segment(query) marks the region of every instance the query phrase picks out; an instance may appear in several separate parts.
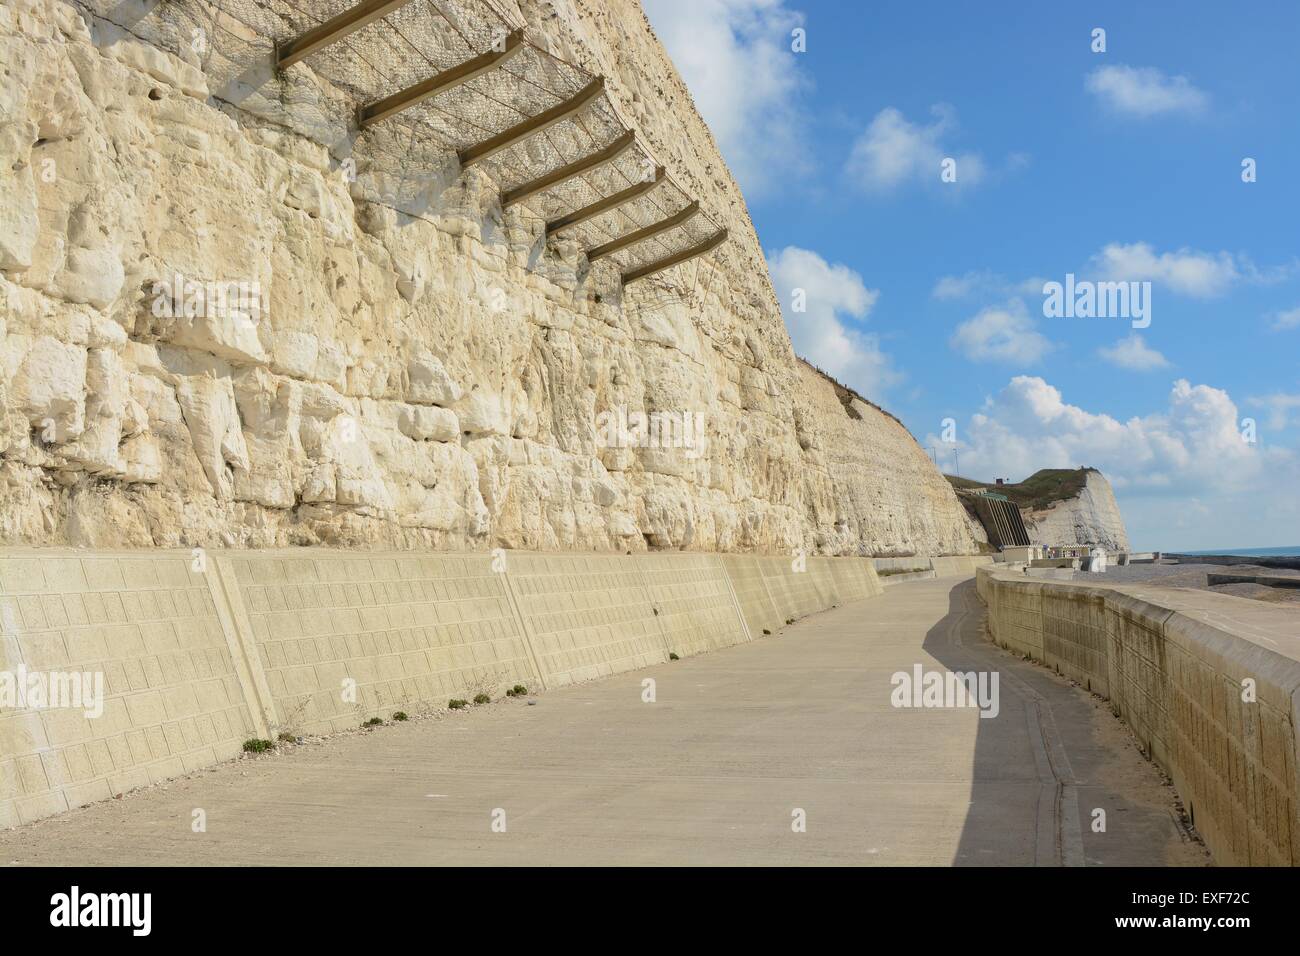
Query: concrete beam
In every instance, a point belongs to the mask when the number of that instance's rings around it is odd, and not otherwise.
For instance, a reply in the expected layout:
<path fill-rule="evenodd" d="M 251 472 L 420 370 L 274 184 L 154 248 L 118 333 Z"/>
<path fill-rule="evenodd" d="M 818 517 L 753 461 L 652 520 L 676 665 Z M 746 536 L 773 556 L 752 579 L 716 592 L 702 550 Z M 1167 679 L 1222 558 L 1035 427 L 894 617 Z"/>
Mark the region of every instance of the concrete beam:
<path fill-rule="evenodd" d="M 558 168 L 518 187 L 513 188 L 502 193 L 501 204 L 505 208 L 523 201 L 536 194 L 614 160 L 625 153 L 635 144 L 636 136 L 635 131 L 627 131 L 608 146 L 574 162 Z"/>
<path fill-rule="evenodd" d="M 276 46 L 276 68 L 283 69 L 324 48 L 343 39 L 352 33 L 382 18 L 406 5 L 412 0 L 364 0 L 337 16 L 292 40 Z"/>
<path fill-rule="evenodd" d="M 588 260 L 594 262 L 617 251 L 666 231 L 684 223 L 699 212 L 699 201 L 693 201 L 677 213 L 664 219 L 593 248 L 587 252 Z"/>
<path fill-rule="evenodd" d="M 623 274 L 622 280 L 625 285 L 633 281 L 651 275 L 680 263 L 705 254 L 723 243 L 727 238 L 728 230 L 724 228 L 705 241 L 692 247 Z"/>
<path fill-rule="evenodd" d="M 647 181 L 635 184 L 618 192 L 551 221 L 546 224 L 546 233 L 549 237 L 642 196 L 646 194 L 664 180 L 666 173 L 664 167 L 660 166 L 655 169 L 653 178 Z"/>
<path fill-rule="evenodd" d="M 380 100 L 361 107 L 358 111 L 358 125 L 363 129 L 411 107 L 425 100 L 446 92 L 505 65 L 524 48 L 524 31 L 516 30 L 506 36 L 502 49 L 489 51 Z"/>
<path fill-rule="evenodd" d="M 468 167 L 547 129 L 582 111 L 604 92 L 604 77 L 597 77 L 571 98 L 488 139 L 459 151 L 458 156 L 462 168 Z"/>

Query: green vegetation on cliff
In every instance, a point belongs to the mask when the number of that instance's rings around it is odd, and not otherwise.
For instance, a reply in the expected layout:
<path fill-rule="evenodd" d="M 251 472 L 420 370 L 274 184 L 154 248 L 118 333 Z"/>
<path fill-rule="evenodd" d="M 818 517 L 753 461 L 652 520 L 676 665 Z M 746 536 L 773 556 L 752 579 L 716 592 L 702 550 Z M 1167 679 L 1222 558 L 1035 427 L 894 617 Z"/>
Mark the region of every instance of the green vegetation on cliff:
<path fill-rule="evenodd" d="M 1041 510 L 1056 502 L 1079 495 L 1085 487 L 1087 473 L 1098 471 L 1093 468 L 1073 469 L 1041 469 L 1021 482 L 1000 485 L 981 482 L 953 475 L 944 475 L 958 492 L 987 490 L 1002 494 L 1022 509 Z"/>

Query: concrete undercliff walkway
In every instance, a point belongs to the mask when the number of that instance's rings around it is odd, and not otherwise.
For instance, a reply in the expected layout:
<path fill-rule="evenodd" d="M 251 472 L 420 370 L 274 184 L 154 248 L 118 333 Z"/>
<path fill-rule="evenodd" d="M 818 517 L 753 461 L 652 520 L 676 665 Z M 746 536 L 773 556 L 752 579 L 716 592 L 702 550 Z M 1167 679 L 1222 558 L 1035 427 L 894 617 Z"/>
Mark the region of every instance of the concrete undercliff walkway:
<path fill-rule="evenodd" d="M 0 834 L 0 864 L 375 864 L 819 864 L 946 865 L 1205 864 L 1209 857 L 1178 825 L 1174 795 L 1103 702 L 985 642 L 973 580 L 940 579 L 900 583 L 878 598 L 833 609 L 795 624 L 777 636 L 591 683 L 469 710 L 288 747 L 281 755 L 239 761 Z M 893 707 L 892 674 L 933 671 L 998 672 L 998 716 L 983 719 L 975 707 Z M 192 832 L 196 809 L 206 814 L 206 832 Z M 645 679 L 654 679 L 654 703 L 643 702 Z M 1105 833 L 1092 830 L 1097 809 L 1105 811 Z"/>

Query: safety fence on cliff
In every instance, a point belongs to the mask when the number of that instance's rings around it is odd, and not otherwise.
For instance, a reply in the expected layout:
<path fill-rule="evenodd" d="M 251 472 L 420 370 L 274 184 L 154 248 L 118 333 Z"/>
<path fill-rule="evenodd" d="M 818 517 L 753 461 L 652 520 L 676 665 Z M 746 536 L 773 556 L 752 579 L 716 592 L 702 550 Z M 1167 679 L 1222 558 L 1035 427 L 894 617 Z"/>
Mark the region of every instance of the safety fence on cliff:
<path fill-rule="evenodd" d="M 201 0 L 150 2 L 76 0 L 95 15 L 165 50 L 196 52 L 215 98 L 262 117 L 282 122 L 328 147 L 360 197 L 414 215 L 436 213 L 437 195 L 470 167 L 481 167 L 499 188 L 502 209 L 520 205 L 548 240 L 574 242 L 592 265 L 607 259 L 623 284 L 653 275 L 716 249 L 728 233 L 679 185 L 621 117 L 600 78 L 533 43 L 520 14 L 490 0 L 237 0 L 216 6 Z"/>

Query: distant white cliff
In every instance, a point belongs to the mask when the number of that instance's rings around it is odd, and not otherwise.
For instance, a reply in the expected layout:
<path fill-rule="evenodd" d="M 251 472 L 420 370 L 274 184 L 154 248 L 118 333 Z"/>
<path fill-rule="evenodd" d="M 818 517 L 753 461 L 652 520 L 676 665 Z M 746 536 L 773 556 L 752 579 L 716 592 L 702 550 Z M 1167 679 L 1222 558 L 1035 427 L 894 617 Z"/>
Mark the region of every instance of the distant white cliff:
<path fill-rule="evenodd" d="M 1102 473 L 1094 469 L 1084 469 L 1084 482 L 1077 494 L 1055 501 L 1042 508 L 1022 508 L 1022 516 L 1033 543 L 1048 545 L 1086 544 L 1101 547 L 1111 551 L 1128 551 L 1130 546 L 1122 515 L 1110 485 Z"/>

